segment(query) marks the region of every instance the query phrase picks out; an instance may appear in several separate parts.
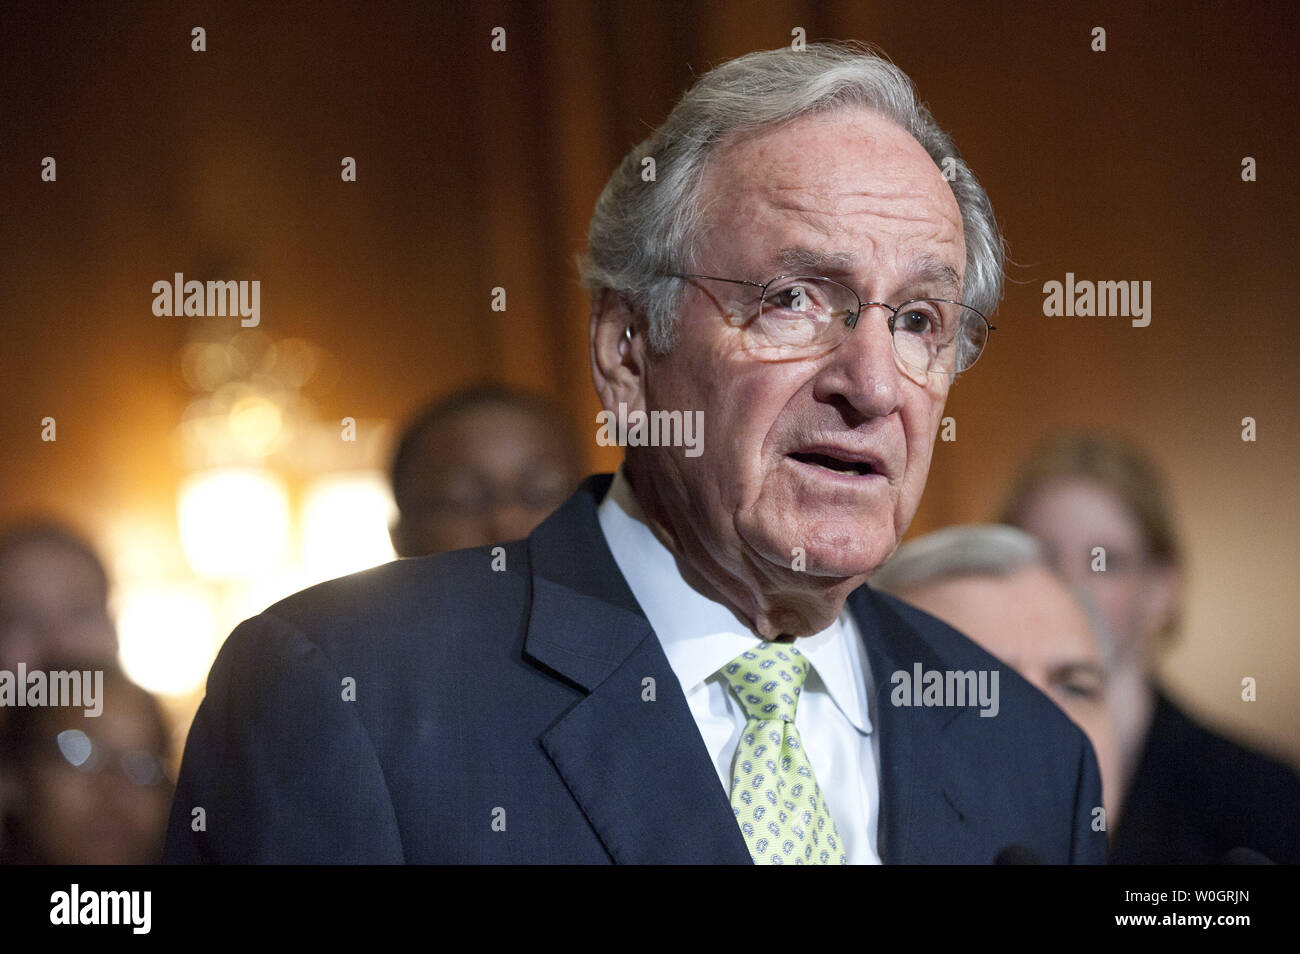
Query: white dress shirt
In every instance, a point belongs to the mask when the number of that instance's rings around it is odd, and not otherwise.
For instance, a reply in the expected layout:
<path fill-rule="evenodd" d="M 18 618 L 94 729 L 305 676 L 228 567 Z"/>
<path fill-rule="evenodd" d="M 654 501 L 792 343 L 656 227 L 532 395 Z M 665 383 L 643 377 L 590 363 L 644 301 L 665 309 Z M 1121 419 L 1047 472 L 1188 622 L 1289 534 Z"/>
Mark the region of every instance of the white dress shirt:
<path fill-rule="evenodd" d="M 601 527 L 618 566 L 664 648 L 713 762 L 725 794 L 729 797 L 733 758 L 746 722 L 746 715 L 718 671 L 760 638 L 725 605 L 696 590 L 683 578 L 673 554 L 653 535 L 621 469 L 597 511 Z M 812 665 L 798 702 L 795 722 L 810 764 L 839 832 L 850 864 L 878 864 L 877 829 L 879 813 L 879 744 L 870 719 L 875 696 L 868 659 L 852 616 L 846 608 L 830 628 L 794 643 Z"/>

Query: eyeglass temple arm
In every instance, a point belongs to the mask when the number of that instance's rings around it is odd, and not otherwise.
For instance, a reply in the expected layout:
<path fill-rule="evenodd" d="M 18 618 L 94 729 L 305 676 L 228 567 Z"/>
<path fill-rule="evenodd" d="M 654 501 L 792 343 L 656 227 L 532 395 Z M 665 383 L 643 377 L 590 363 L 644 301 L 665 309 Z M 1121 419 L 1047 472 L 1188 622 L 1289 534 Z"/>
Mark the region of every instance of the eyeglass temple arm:
<path fill-rule="evenodd" d="M 682 279 L 700 279 L 715 280 L 735 284 L 746 285 L 759 288 L 765 288 L 764 283 L 735 279 L 724 278 L 720 277 L 693 273 L 668 273 L 667 277 L 672 277 Z"/>

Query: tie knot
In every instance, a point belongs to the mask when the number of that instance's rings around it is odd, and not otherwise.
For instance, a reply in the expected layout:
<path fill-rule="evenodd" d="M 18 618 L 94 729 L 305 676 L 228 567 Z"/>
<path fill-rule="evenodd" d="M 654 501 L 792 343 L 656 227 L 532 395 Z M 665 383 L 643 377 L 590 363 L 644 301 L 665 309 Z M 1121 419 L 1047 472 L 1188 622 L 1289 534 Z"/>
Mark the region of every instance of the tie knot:
<path fill-rule="evenodd" d="M 809 670 L 809 663 L 800 651 L 790 644 L 764 641 L 741 654 L 720 669 L 744 709 L 748 718 L 763 721 L 779 720 L 794 722 L 799 695 Z"/>

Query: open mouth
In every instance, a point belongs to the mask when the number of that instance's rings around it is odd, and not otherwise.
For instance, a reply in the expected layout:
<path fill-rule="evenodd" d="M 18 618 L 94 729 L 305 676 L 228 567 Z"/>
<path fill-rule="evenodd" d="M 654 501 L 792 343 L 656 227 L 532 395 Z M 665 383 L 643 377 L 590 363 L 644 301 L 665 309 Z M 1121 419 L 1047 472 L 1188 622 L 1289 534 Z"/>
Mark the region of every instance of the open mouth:
<path fill-rule="evenodd" d="M 787 455 L 791 458 L 802 463 L 818 467 L 839 474 L 849 476 L 869 476 L 879 473 L 870 462 L 844 459 L 823 453 L 798 452 Z"/>

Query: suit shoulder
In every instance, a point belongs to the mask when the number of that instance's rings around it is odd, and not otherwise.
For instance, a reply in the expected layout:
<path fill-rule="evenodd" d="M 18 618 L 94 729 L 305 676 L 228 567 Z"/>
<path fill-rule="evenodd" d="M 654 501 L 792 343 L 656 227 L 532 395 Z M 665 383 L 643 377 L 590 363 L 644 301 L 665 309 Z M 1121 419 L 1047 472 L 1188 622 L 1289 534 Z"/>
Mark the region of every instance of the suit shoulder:
<path fill-rule="evenodd" d="M 1292 803 L 1300 799 L 1300 777 L 1290 766 L 1203 724 L 1161 692 L 1157 705 L 1157 712 L 1149 732 L 1148 750 L 1144 755 L 1144 762 L 1157 762 L 1165 773 L 1207 774 L 1213 779 L 1224 779 L 1235 794 L 1253 793 L 1265 800 L 1280 798 Z"/>
<path fill-rule="evenodd" d="M 271 605 L 262 613 L 300 631 L 317 644 L 326 645 L 342 640 L 391 641 L 414 635 L 430 636 L 449 631 L 468 638 L 501 631 L 525 610 L 530 582 L 527 547 L 523 541 L 451 552 L 427 557 L 402 559 L 306 588 Z"/>
<path fill-rule="evenodd" d="M 1083 738 L 1082 730 L 1049 698 L 1012 667 L 986 650 L 955 627 L 891 595 L 870 590 L 879 607 L 898 616 L 937 656 L 943 669 L 958 671 L 997 671 L 999 675 L 1000 711 L 1018 712 L 1025 717 L 1021 722 L 1023 731 L 1042 731 L 1048 734 L 1065 735 L 1075 739 Z"/>
<path fill-rule="evenodd" d="M 952 763 L 965 769 L 950 775 L 946 783 L 968 817 L 980 818 L 990 831 L 1001 832 L 988 853 L 991 858 L 1001 845 L 1022 844 L 1052 863 L 1103 863 L 1106 856 L 1106 836 L 1093 827 L 1093 813 L 1101 806 L 1101 788 L 1095 757 L 1083 731 L 1047 697 L 1009 666 L 950 625 L 894 597 L 868 590 L 873 599 L 864 617 L 875 611 L 879 628 L 877 635 L 888 648 L 886 665 L 922 666 L 927 690 L 933 686 L 931 673 L 938 669 L 942 731 Z M 881 701 L 879 705 L 915 706 L 919 688 L 904 670 L 899 690 L 912 683 L 912 695 Z M 960 702 L 962 683 L 979 687 L 979 706 Z M 872 673 L 879 684 L 899 678 L 899 674 Z"/>

